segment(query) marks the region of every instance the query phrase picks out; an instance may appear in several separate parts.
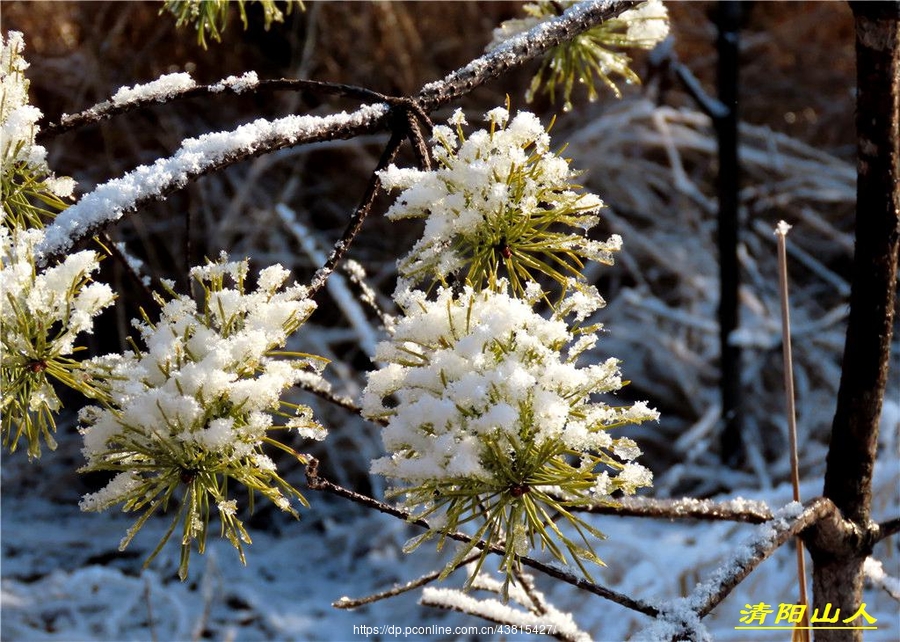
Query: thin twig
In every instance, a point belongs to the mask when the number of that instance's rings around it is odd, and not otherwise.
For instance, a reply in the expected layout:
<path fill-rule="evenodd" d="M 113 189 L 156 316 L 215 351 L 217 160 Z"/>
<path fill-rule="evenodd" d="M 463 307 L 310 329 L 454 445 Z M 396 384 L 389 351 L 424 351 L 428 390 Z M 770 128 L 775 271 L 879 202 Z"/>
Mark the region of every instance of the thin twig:
<path fill-rule="evenodd" d="M 513 573 L 516 580 L 532 604 L 530 610 L 538 615 L 547 615 L 549 611 L 548 605 L 542 594 L 538 592 L 534 583 L 533 576 L 524 572 L 519 568 L 514 568 Z"/>
<path fill-rule="evenodd" d="M 337 406 L 345 409 L 357 415 L 361 415 L 361 408 L 354 403 L 350 398 L 338 395 L 329 390 L 311 385 L 301 381 L 294 385 L 297 388 L 313 394 Z M 386 425 L 386 420 L 374 420 L 380 425 Z"/>
<path fill-rule="evenodd" d="M 115 116 L 150 107 L 205 95 L 252 94 L 275 91 L 303 91 L 359 99 L 365 101 L 388 102 L 389 98 L 381 93 L 361 87 L 339 83 L 298 79 L 269 79 L 260 81 L 251 87 L 237 88 L 219 83 L 195 86 L 171 93 L 163 99 L 153 96 L 119 104 L 107 100 L 75 114 L 62 116 L 59 122 L 43 126 L 36 136 L 36 140 L 43 142 L 75 129 L 105 121 Z"/>
<path fill-rule="evenodd" d="M 783 368 L 783 375 L 790 447 L 791 477 L 794 501 L 801 502 L 800 488 L 798 446 L 791 334 L 786 242 L 786 236 L 791 226 L 780 220 L 775 232 L 777 238 L 778 250 L 779 289 L 781 304 Z M 804 607 L 802 617 L 794 631 L 794 639 L 809 641 L 808 595 L 803 541 L 798 538 L 796 544 L 797 569 L 799 585 L 799 604 Z"/>
<path fill-rule="evenodd" d="M 657 499 L 641 497 L 624 497 L 618 500 L 618 505 L 574 506 L 568 510 L 589 512 L 594 514 L 615 515 L 625 517 L 643 517 L 677 519 L 695 519 L 707 521 L 731 521 L 753 523 L 762 523 L 772 519 L 772 512 L 761 502 L 750 502 L 746 500 L 729 500 L 718 502 L 706 499 L 683 498 L 679 499 Z"/>
<path fill-rule="evenodd" d="M 520 557 L 519 560 L 522 564 L 552 577 L 641 613 L 654 617 L 660 612 L 657 608 L 641 600 L 635 599 L 584 579 L 554 566 L 549 565 L 529 557 Z M 318 475 L 318 462 L 314 457 L 307 455 L 309 461 L 306 468 L 307 486 L 312 490 L 321 490 L 344 498 L 364 506 L 395 517 L 422 528 L 430 529 L 429 525 L 425 520 L 413 518 L 411 514 L 385 503 L 335 484 Z M 504 556 L 505 552 L 500 546 L 488 546 L 481 540 L 473 545 L 480 550 L 487 550 L 494 554 Z M 464 533 L 454 532 L 445 534 L 447 538 L 466 543 L 472 542 L 472 538 Z"/>
<path fill-rule="evenodd" d="M 332 603 L 332 606 L 339 609 L 351 609 L 376 602 L 385 599 L 397 596 L 428 584 L 438 579 L 444 571 L 441 569 L 427 574 L 406 583 L 400 586 L 396 586 L 388 590 L 377 593 L 361 598 L 355 598 L 343 597 Z M 459 568 L 478 559 L 481 553 L 477 552 L 465 558 L 454 567 Z"/>
<path fill-rule="evenodd" d="M 316 271 L 309 288 L 309 295 L 311 299 L 323 287 L 339 262 L 346 253 L 361 229 L 363 222 L 369 213 L 381 186 L 381 182 L 378 171 L 387 167 L 397 155 L 406 133 L 395 129 L 370 179 L 360 204 L 351 217 L 341 237 L 334 245 L 331 253 L 323 266 Z"/>
<path fill-rule="evenodd" d="M 146 602 L 147 618 L 147 624 L 152 642 L 157 642 L 158 638 L 156 630 L 156 622 L 152 606 L 151 593 L 151 586 L 149 576 L 144 576 L 144 597 Z"/>
<path fill-rule="evenodd" d="M 148 302 L 153 301 L 153 292 L 144 281 L 131 263 L 122 251 L 117 246 L 115 242 L 106 232 L 101 235 L 102 243 L 102 247 L 123 267 L 137 287 L 142 291 Z"/>

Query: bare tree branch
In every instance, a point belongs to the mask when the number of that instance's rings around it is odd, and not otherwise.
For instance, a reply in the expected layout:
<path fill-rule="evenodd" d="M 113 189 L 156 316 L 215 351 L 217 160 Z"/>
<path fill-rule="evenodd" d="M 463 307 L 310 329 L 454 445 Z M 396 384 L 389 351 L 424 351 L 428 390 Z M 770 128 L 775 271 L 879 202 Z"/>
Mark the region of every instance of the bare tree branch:
<path fill-rule="evenodd" d="M 900 517 L 880 523 L 878 526 L 878 533 L 876 538 L 876 542 L 896 534 L 900 531 Z"/>
<path fill-rule="evenodd" d="M 618 500 L 618 505 L 602 505 L 582 507 L 572 507 L 568 510 L 589 512 L 596 514 L 615 515 L 625 517 L 643 517 L 677 519 L 695 519 L 707 521 L 731 521 L 753 523 L 762 523 L 772 519 L 772 513 L 763 502 L 743 500 L 727 500 L 718 502 L 706 499 L 683 498 L 679 499 L 657 499 L 642 497 L 624 497 Z"/>

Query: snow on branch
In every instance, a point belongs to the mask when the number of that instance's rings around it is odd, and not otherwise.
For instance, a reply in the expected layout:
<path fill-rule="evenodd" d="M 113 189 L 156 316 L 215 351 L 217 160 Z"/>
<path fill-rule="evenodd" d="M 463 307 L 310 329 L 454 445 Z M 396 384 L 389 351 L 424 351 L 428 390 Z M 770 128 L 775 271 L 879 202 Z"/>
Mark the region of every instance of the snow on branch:
<path fill-rule="evenodd" d="M 498 77 L 512 69 L 540 56 L 561 43 L 608 20 L 615 18 L 627 10 L 637 5 L 636 1 L 597 0 L 575 4 L 558 18 L 544 22 L 525 32 L 511 38 L 495 49 L 446 76 L 443 80 L 427 84 L 419 92 L 417 101 L 426 112 L 448 103 L 493 78 Z"/>
<path fill-rule="evenodd" d="M 864 573 L 867 579 L 874 585 L 883 589 L 896 600 L 900 601 L 900 580 L 885 573 L 881 562 L 871 557 L 867 557 L 864 563 Z"/>
<path fill-rule="evenodd" d="M 348 138 L 377 129 L 387 117 L 389 105 L 379 103 L 364 106 L 349 114 L 343 112 L 323 117 L 293 115 L 270 121 L 262 119 L 243 125 L 232 131 L 216 132 L 185 140 L 174 156 L 158 159 L 152 166 L 142 165 L 122 176 L 100 185 L 58 216 L 46 231 L 46 236 L 36 251 L 43 261 L 67 251 L 78 241 L 94 235 L 106 225 L 151 200 L 161 198 L 171 191 L 182 187 L 190 180 L 235 162 L 294 145 L 320 141 Z"/>
<path fill-rule="evenodd" d="M 387 97 L 377 92 L 356 86 L 339 83 L 300 79 L 274 79 L 260 80 L 253 70 L 238 76 L 230 76 L 210 85 L 199 85 L 186 73 L 167 74 L 153 81 L 131 87 L 122 87 L 108 100 L 95 105 L 75 114 L 63 114 L 58 122 L 43 126 L 36 137 L 43 141 L 75 129 L 107 120 L 114 116 L 150 106 L 200 96 L 226 93 L 237 94 L 248 92 L 279 91 L 310 92 L 354 98 L 366 101 L 379 102 L 386 101 Z"/>
<path fill-rule="evenodd" d="M 762 501 L 739 498 L 722 501 L 714 501 L 707 499 L 684 498 L 678 499 L 657 499 L 642 497 L 627 496 L 618 499 L 616 505 L 601 505 L 585 507 L 574 507 L 570 510 L 585 510 L 592 513 L 634 517 L 644 517 L 678 519 L 694 519 L 714 521 L 729 521 L 755 523 L 763 523 L 772 519 L 772 513 L 768 506 Z"/>
<path fill-rule="evenodd" d="M 675 639 L 710 640 L 710 636 L 700 621 L 729 595 L 731 591 L 759 565 L 783 544 L 836 510 L 834 504 L 828 500 L 820 497 L 808 503 L 805 507 L 798 502 L 792 502 L 775 512 L 770 522 L 764 524 L 720 566 L 706 582 L 698 584 L 688 597 L 674 599 L 660 605 L 657 619 L 633 639 Z"/>
<path fill-rule="evenodd" d="M 152 166 L 142 165 L 121 177 L 102 184 L 60 215 L 47 230 L 46 238 L 37 250 L 42 262 L 66 252 L 77 242 L 95 234 L 105 226 L 148 201 L 161 198 L 195 178 L 237 162 L 283 148 L 318 141 L 350 138 L 383 128 L 387 123 L 391 104 L 402 99 L 388 100 L 360 107 L 349 115 L 345 112 L 324 117 L 293 115 L 271 121 L 260 119 L 229 132 L 217 132 L 186 140 L 173 156 L 157 160 Z M 461 96 L 487 81 L 542 54 L 558 44 L 619 14 L 638 3 L 630 1 L 597 0 L 574 5 L 560 16 L 511 39 L 503 45 L 438 81 L 425 86 L 411 103 L 426 113 Z M 175 77 L 119 90 L 112 101 L 100 105 L 87 117 L 99 120 L 121 110 L 201 92 L 242 91 L 253 85 L 250 78 L 230 78 L 211 86 L 195 87 L 191 78 Z M 324 90 L 345 93 L 355 88 L 318 82 Z M 356 88 L 356 95 L 371 97 L 379 94 Z M 270 81 L 308 84 L 312 81 Z M 75 126 L 70 118 L 64 127 Z M 46 128 L 58 134 L 59 128 Z"/>
<path fill-rule="evenodd" d="M 708 614 L 749 574 L 783 544 L 836 509 L 832 502 L 820 497 L 808 503 L 805 507 L 798 502 L 792 502 L 775 512 L 771 521 L 760 526 L 752 537 L 731 554 L 731 558 L 717 570 L 707 582 L 698 585 L 687 599 L 692 609 L 702 618 Z"/>

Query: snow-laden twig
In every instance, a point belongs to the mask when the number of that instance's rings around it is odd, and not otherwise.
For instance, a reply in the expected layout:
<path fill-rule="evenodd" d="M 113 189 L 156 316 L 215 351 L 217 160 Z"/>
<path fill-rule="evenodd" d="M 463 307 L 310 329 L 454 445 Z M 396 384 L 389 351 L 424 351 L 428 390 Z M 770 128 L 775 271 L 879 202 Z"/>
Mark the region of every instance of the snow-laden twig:
<path fill-rule="evenodd" d="M 797 502 L 792 502 L 774 513 L 772 521 L 758 527 L 757 532 L 746 542 L 730 555 L 730 559 L 717 570 L 710 579 L 696 587 L 688 599 L 691 607 L 701 618 L 708 614 L 751 572 L 784 543 L 835 510 L 834 505 L 826 499 L 819 497 L 808 503 L 805 507 Z"/>
<path fill-rule="evenodd" d="M 558 18 L 544 22 L 521 34 L 514 36 L 495 49 L 446 76 L 443 80 L 426 84 L 419 93 L 416 100 L 425 112 L 431 112 L 437 107 L 448 103 L 493 78 L 499 77 L 510 70 L 540 56 L 561 43 L 572 39 L 577 35 L 619 15 L 639 3 L 633 1 L 596 0 L 577 4 L 569 8 Z"/>
<path fill-rule="evenodd" d="M 171 157 L 159 159 L 151 166 L 142 165 L 121 177 L 102 184 L 59 215 L 47 229 L 45 239 L 37 250 L 45 262 L 50 258 L 68 251 L 76 242 L 96 234 L 100 229 L 151 200 L 160 199 L 173 190 L 183 187 L 188 181 L 236 162 L 286 147 L 317 141 L 346 138 L 377 129 L 387 117 L 390 108 L 384 103 L 363 106 L 350 114 L 343 112 L 323 117 L 311 116 L 289 116 L 274 120 L 259 119 L 230 131 L 216 132 L 185 140 L 178 151 Z"/>
<path fill-rule="evenodd" d="M 601 505 L 586 507 L 573 507 L 569 510 L 585 510 L 592 513 L 633 517 L 643 517 L 677 519 L 695 519 L 709 521 L 729 521 L 755 523 L 763 523 L 772 519 L 772 514 L 765 502 L 740 498 L 722 501 L 715 501 L 707 499 L 684 498 L 678 499 L 657 499 L 642 497 L 626 497 L 617 500 L 617 505 Z"/>
<path fill-rule="evenodd" d="M 864 563 L 864 572 L 867 579 L 874 585 L 883 589 L 896 600 L 900 601 L 900 580 L 885 573 L 881 562 L 871 557 L 867 557 Z"/>
<path fill-rule="evenodd" d="M 770 522 L 760 526 L 755 534 L 731 554 L 730 559 L 720 566 L 706 582 L 698 584 L 689 596 L 671 600 L 659 605 L 657 619 L 633 638 L 637 640 L 687 639 L 700 641 L 712 639 L 701 622 L 727 595 L 759 565 L 784 543 L 835 510 L 834 504 L 823 498 L 817 498 L 804 507 L 795 501 L 775 512 Z"/>
<path fill-rule="evenodd" d="M 206 95 L 225 93 L 235 94 L 280 91 L 309 92 L 346 97 L 375 102 L 384 102 L 389 99 L 378 92 L 347 84 L 299 79 L 277 79 L 259 80 L 255 72 L 250 71 L 240 76 L 230 76 L 216 83 L 197 86 L 187 73 L 167 74 L 154 81 L 132 87 L 123 87 L 107 101 L 102 102 L 75 114 L 63 114 L 58 123 L 51 123 L 41 129 L 37 137 L 41 140 L 47 140 L 72 130 L 107 120 L 115 116 L 151 106 Z"/>

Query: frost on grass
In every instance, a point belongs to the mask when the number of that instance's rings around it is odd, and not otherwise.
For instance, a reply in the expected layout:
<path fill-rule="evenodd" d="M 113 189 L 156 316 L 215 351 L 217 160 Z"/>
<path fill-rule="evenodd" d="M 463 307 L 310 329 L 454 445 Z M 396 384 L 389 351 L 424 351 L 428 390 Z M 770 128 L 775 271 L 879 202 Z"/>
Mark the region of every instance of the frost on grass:
<path fill-rule="evenodd" d="M 324 432 L 308 408 L 282 400 L 283 393 L 325 362 L 310 355 L 280 351 L 290 334 L 296 331 L 316 308 L 301 285 L 283 287 L 289 272 L 277 264 L 258 273 L 256 290 L 247 291 L 248 262 L 228 262 L 225 257 L 190 272 L 204 294 L 199 302 L 170 292 L 168 300 L 156 297 L 162 307 L 160 320 L 135 322 L 142 345 L 125 354 L 96 358 L 90 362 L 95 378 L 105 383 L 106 403 L 82 410 L 85 465 L 81 471 L 111 471 L 118 473 L 106 487 L 81 499 L 82 510 L 101 511 L 121 503 L 124 510 L 143 513 L 121 544 L 125 547 L 149 515 L 180 494 L 181 508 L 174 518 L 172 528 L 182 521 L 182 561 L 179 573 L 184 579 L 193 544 L 203 553 L 212 506 L 217 506 L 224 535 L 243 556 L 242 544 L 251 542 L 228 494 L 236 483 L 269 499 L 280 509 L 297 515 L 290 498 L 306 503 L 302 496 L 277 474 L 275 464 L 263 447 L 275 447 L 305 461 L 284 439 L 275 439 L 273 433 L 296 431 L 302 438 L 321 438 Z M 170 530 L 150 559 L 169 538 Z"/>
<path fill-rule="evenodd" d="M 250 154 L 275 145 L 296 144 L 302 140 L 317 136 L 324 136 L 337 129 L 362 125 L 384 114 L 388 107 L 382 104 L 364 106 L 350 114 L 343 112 L 323 117 L 294 115 L 274 120 L 259 119 L 231 131 L 211 133 L 185 140 L 179 150 L 171 157 L 157 160 L 152 166 L 142 165 L 121 177 L 100 185 L 60 215 L 47 231 L 47 237 L 38 250 L 42 256 L 53 255 L 68 250 L 75 241 L 86 237 L 107 223 L 117 220 L 126 212 L 132 210 L 141 201 L 161 196 L 170 190 L 182 187 L 192 178 L 202 174 L 218 164 L 242 154 Z"/>
<path fill-rule="evenodd" d="M 604 242 L 589 239 L 585 233 L 598 222 L 597 211 L 604 206 L 598 196 L 580 191 L 574 181 L 579 173 L 570 168 L 568 160 L 551 150 L 549 135 L 537 117 L 529 112 L 521 112 L 511 119 L 508 109 L 496 108 L 484 115 L 489 128 L 476 131 L 466 137 L 463 128 L 467 121 L 459 109 L 447 124 L 434 127 L 432 152 L 439 166 L 433 172 L 392 166 L 380 173 L 387 190 L 402 190 L 386 215 L 389 219 L 422 218 L 426 220 L 423 236 L 399 263 L 400 275 L 410 284 L 446 282 L 454 275 L 478 287 L 496 281 L 502 270 L 517 293 L 523 292 L 526 284 L 542 273 L 565 287 L 570 279 L 580 279 L 584 260 L 612 263 L 612 253 L 620 249 L 621 239 L 615 235 Z"/>
<path fill-rule="evenodd" d="M 602 538 L 602 534 L 563 507 L 611 501 L 616 490 L 628 495 L 652 483 L 650 471 L 632 460 L 641 453 L 632 439 L 610 435 L 612 429 L 659 418 L 644 402 L 616 406 L 597 398 L 600 393 L 612 393 L 624 386 L 616 358 L 588 365 L 577 364 L 581 353 L 594 343 L 598 326 L 581 327 L 578 323 L 604 304 L 596 291 L 576 290 L 546 319 L 532 309 L 543 293 L 533 282 L 522 299 L 508 295 L 506 281 L 498 282 L 499 291 L 464 288 L 459 295 L 443 287 L 432 301 L 421 291 L 409 290 L 394 297 L 404 312 L 390 341 L 379 344 L 375 359 L 387 365 L 370 374 L 362 403 L 364 415 L 387 422 L 382 438 L 389 454 L 373 462 L 371 471 L 406 483 L 394 491 L 417 516 L 433 520 L 432 534 L 449 532 L 472 520 L 478 524 L 475 538 L 505 547 L 504 567 L 508 578 L 519 558 L 536 548 L 547 549 L 563 564 L 568 561 L 564 548 L 586 573 L 580 559 L 602 564 L 592 551 L 589 537 Z M 555 512 L 573 525 L 580 539 L 577 543 L 562 533 L 550 518 Z M 471 551 L 473 544 L 463 547 L 447 570 Z"/>

